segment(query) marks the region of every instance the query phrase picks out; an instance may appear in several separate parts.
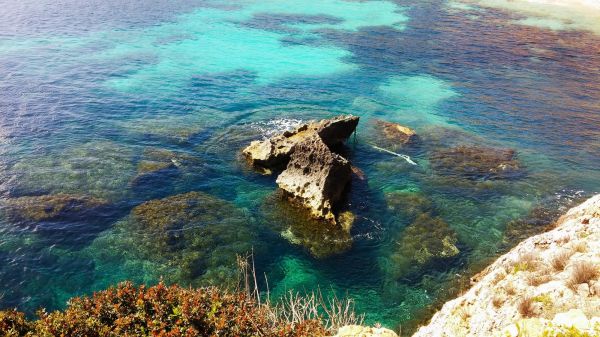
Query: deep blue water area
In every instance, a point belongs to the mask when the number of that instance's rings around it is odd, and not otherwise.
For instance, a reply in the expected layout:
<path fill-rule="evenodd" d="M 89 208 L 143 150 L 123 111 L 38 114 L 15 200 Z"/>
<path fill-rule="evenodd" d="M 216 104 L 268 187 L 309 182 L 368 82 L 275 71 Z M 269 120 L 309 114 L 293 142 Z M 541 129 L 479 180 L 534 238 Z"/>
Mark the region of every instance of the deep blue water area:
<path fill-rule="evenodd" d="M 90 293 L 127 279 L 139 283 L 221 284 L 235 279 L 235 256 L 254 250 L 258 274 L 267 276 L 271 296 L 320 289 L 353 298 L 369 323 L 409 327 L 428 317 L 432 309 L 464 288 L 469 276 L 524 237 L 535 233 L 575 203 L 600 191 L 600 37 L 587 32 L 553 30 L 516 24 L 514 14 L 437 0 L 425 1 L 281 1 L 136 0 L 124 1 L 0 1 L 0 285 L 0 308 L 16 307 L 31 314 L 40 307 L 63 308 L 70 297 Z M 347 143 L 346 154 L 366 178 L 353 182 L 346 205 L 356 218 L 349 232 L 308 222 L 278 197 L 274 176 L 264 176 L 247 167 L 239 153 L 250 141 L 281 132 L 305 121 L 338 115 L 353 114 L 362 117 L 356 135 Z M 493 153 L 514 149 L 520 172 L 510 176 L 468 175 L 454 167 L 443 171 L 439 161 L 464 148 Z M 415 129 L 421 140 L 412 149 L 383 142 L 377 120 L 399 123 Z M 449 247 L 450 257 L 430 258 L 414 241 Z M 412 156 L 416 166 L 377 147 Z"/>

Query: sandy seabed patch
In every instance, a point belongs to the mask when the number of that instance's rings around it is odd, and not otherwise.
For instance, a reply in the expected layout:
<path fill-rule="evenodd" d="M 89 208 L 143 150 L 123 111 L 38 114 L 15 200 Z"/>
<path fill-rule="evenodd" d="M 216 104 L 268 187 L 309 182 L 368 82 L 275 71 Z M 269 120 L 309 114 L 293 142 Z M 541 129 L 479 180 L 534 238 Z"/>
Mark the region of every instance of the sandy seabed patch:
<path fill-rule="evenodd" d="M 511 11 L 523 15 L 524 18 L 516 20 L 515 23 L 560 31 L 563 30 L 582 30 L 591 32 L 600 36 L 600 0 L 461 0 L 465 3 Z"/>

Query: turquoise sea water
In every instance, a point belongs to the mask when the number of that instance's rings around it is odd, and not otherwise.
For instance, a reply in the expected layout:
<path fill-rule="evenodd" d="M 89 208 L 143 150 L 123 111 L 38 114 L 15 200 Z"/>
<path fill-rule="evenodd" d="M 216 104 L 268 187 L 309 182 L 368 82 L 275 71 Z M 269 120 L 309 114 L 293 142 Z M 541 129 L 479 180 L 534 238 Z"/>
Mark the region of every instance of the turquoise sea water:
<path fill-rule="evenodd" d="M 0 308 L 16 307 L 31 313 L 40 307 L 62 308 L 69 297 L 91 293 L 123 280 L 151 283 L 161 280 L 196 285 L 221 282 L 233 278 L 235 255 L 254 249 L 258 273 L 267 277 L 272 298 L 291 290 L 306 291 L 318 289 L 352 297 L 369 322 L 408 331 L 442 301 L 462 290 L 468 277 L 523 236 L 542 230 L 543 224 L 579 200 L 600 190 L 600 37 L 585 32 L 553 30 L 513 24 L 522 19 L 502 12 L 438 1 L 219 1 L 189 0 L 167 1 L 32 1 L 0 2 L 0 147 Z M 357 217 L 350 234 L 298 224 L 297 214 L 276 199 L 274 178 L 248 170 L 238 152 L 252 140 L 274 134 L 305 120 L 328 117 L 347 112 L 361 117 L 357 135 L 348 144 L 347 154 L 367 179 L 353 185 L 347 203 Z M 426 200 L 429 208 L 457 237 L 458 255 L 409 268 L 399 267 L 411 217 L 404 204 L 394 204 L 393 195 L 417 196 Z M 441 174 L 431 166 L 432 153 L 461 144 L 514 149 L 523 168 L 521 175 L 504 179 L 470 178 Z M 107 205 L 79 212 L 78 216 L 35 219 L 10 215 L 12 206 L 19 197 L 64 194 L 100 198 Z M 371 147 L 381 138 L 374 122 L 377 118 L 413 127 L 422 138 L 421 147 L 394 150 L 412 155 L 418 166 Z M 159 220 L 176 221 L 176 228 L 147 228 L 136 221 L 136 206 L 154 199 Z M 191 212 L 172 213 L 173 197 L 193 191 L 202 192 Z M 155 173 L 139 174 L 147 165 L 166 165 Z M 165 239 L 182 239 L 178 246 L 161 247 Z M 431 229 L 430 239 L 435 242 L 436 228 Z"/>

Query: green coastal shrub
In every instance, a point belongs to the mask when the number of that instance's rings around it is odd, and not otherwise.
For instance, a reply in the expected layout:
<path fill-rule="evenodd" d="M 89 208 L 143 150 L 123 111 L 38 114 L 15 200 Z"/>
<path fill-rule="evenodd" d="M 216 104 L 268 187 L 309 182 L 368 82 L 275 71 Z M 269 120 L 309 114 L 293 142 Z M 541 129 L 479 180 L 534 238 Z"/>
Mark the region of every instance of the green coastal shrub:
<path fill-rule="evenodd" d="M 267 306 L 258 304 L 253 298 L 241 292 L 226 292 L 214 287 L 193 289 L 176 286 L 167 286 L 162 283 L 151 287 L 141 286 L 137 287 L 127 282 L 94 294 L 92 297 L 83 297 L 70 300 L 65 310 L 48 313 L 43 310 L 38 311 L 38 320 L 28 321 L 23 313 L 12 310 L 0 312 L 0 336 L 84 336 L 88 337 L 125 336 L 191 337 L 196 336 L 266 336 L 289 337 L 325 336 L 325 329 L 319 320 L 308 320 L 291 323 L 276 318 Z"/>

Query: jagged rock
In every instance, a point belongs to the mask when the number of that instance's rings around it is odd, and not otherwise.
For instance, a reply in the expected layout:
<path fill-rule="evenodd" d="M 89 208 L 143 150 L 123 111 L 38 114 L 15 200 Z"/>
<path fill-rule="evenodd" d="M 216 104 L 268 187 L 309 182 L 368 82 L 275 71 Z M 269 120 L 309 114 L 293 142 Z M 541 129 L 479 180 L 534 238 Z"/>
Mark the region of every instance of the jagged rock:
<path fill-rule="evenodd" d="M 350 180 L 352 172 L 350 163 L 342 157 L 332 152 L 319 136 L 314 135 L 301 143 L 297 144 L 286 169 L 281 174 L 276 181 L 280 188 L 285 191 L 288 195 L 308 208 L 313 216 L 317 218 L 335 222 L 334 207 L 341 198 L 343 191 Z"/>
<path fill-rule="evenodd" d="M 305 124 L 292 131 L 287 131 L 280 135 L 261 141 L 254 141 L 242 151 L 252 165 L 264 168 L 272 168 L 285 165 L 295 150 L 295 145 L 300 143 L 316 134 L 321 138 L 326 145 L 331 147 L 336 146 L 344 142 L 354 131 L 360 118 L 353 116 L 341 116 L 334 118 Z"/>
<path fill-rule="evenodd" d="M 471 180 L 475 180 L 504 179 L 517 176 L 522 173 L 522 168 L 520 162 L 516 159 L 514 150 L 510 149 L 500 149 L 475 146 L 460 145 L 449 149 L 445 148 L 434 150 L 430 157 L 432 168 L 436 171 L 444 175 L 456 176 Z"/>
<path fill-rule="evenodd" d="M 376 120 L 375 124 L 378 129 L 380 129 L 386 139 L 387 140 L 396 144 L 406 145 L 411 144 L 417 141 L 418 137 L 415 131 L 405 126 L 398 124 L 384 121 L 380 120 Z"/>
<path fill-rule="evenodd" d="M 86 196 L 66 194 L 57 194 L 53 195 L 31 196 L 9 199 L 4 203 L 8 213 L 11 217 L 25 221 L 39 222 L 40 221 L 49 221 L 74 218 L 83 216 L 89 212 L 108 205 L 107 201 L 103 199 Z"/>
<path fill-rule="evenodd" d="M 353 116 L 339 116 L 331 119 L 320 121 L 316 126 L 316 130 L 319 136 L 327 146 L 332 147 L 342 144 L 354 133 L 359 121 L 359 117 Z"/>

